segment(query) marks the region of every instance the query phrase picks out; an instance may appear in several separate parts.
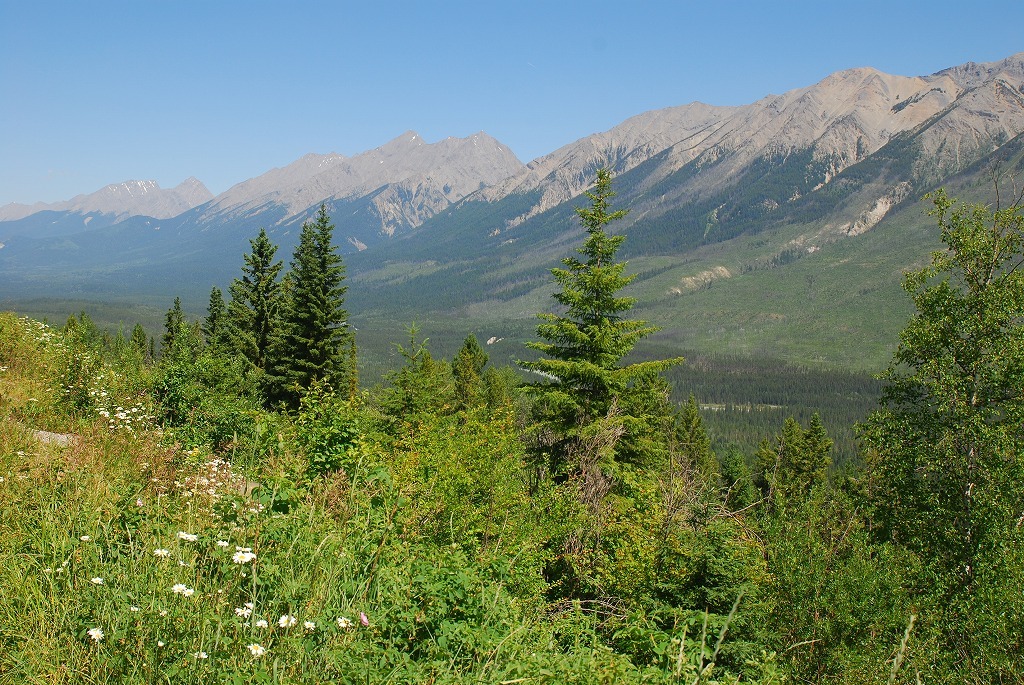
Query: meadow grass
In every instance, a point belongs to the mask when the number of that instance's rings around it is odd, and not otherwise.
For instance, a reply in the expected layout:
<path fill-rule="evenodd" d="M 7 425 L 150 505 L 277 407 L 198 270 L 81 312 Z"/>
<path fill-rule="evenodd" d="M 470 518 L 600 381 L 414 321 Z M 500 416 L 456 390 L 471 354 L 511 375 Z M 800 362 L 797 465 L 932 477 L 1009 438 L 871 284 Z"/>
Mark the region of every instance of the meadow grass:
<path fill-rule="evenodd" d="M 553 613 L 544 609 L 529 539 L 502 539 L 508 516 L 488 534 L 485 547 L 464 544 L 489 524 L 445 504 L 472 485 L 459 472 L 426 489 L 412 475 L 444 467 L 446 450 L 462 455 L 464 470 L 518 460 L 513 443 L 489 443 L 486 436 L 426 432 L 395 443 L 393 454 L 382 453 L 380 444 L 360 444 L 348 471 L 303 481 L 304 462 L 286 420 L 274 425 L 277 435 L 217 454 L 201 447 L 187 449 L 155 424 L 153 403 L 137 373 L 91 357 L 56 329 L 0 313 L 0 583 L 0 683 L 581 682 L 716 682 L 709 659 L 715 634 L 674 636 L 670 666 L 638 666 L 596 639 L 594 617 L 571 605 Z M 515 496 L 496 481 L 487 486 L 511 509 Z M 781 682 L 775 671 L 766 666 L 762 682 Z M 38 431 L 63 432 L 69 440 L 60 443 Z M 471 521 L 475 530 L 459 532 L 452 523 Z"/>

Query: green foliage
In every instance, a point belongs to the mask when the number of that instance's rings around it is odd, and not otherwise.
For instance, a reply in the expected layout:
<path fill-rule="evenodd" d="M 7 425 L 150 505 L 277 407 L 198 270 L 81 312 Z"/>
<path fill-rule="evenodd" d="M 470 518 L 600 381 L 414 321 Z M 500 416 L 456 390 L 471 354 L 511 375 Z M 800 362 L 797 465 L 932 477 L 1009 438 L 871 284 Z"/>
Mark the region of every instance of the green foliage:
<path fill-rule="evenodd" d="M 226 338 L 227 310 L 220 288 L 214 287 L 211 290 L 207 314 L 201 325 L 201 330 L 207 345 L 221 346 Z"/>
<path fill-rule="evenodd" d="M 396 345 L 403 360 L 403 366 L 388 376 L 389 386 L 380 392 L 378 402 L 380 409 L 391 418 L 396 430 L 401 431 L 403 426 L 415 425 L 438 414 L 452 413 L 455 403 L 454 386 L 451 369 L 447 364 L 434 360 L 427 347 L 427 340 L 417 341 L 418 329 L 413 323 L 408 330 L 409 346 Z"/>
<path fill-rule="evenodd" d="M 327 387 L 318 382 L 314 384 L 302 397 L 296 423 L 297 444 L 307 463 L 306 474 L 313 477 L 328 475 L 343 469 L 350 478 L 355 478 L 356 456 L 355 448 L 360 436 L 360 414 L 351 401 L 343 400 Z"/>
<path fill-rule="evenodd" d="M 174 304 L 167 312 L 164 319 L 164 332 L 161 340 L 162 344 L 161 351 L 161 355 L 166 354 L 169 350 L 173 348 L 179 331 L 186 321 L 181 304 L 180 297 L 175 297 Z"/>
<path fill-rule="evenodd" d="M 913 608 L 904 587 L 917 560 L 893 545 L 872 545 L 867 522 L 856 506 L 856 500 L 838 490 L 818 487 L 808 498 L 789 502 L 785 515 L 762 517 L 769 583 L 764 593 L 769 648 L 783 652 L 791 672 L 799 682 L 881 682 L 888 673 L 878 665 L 885 663 L 898 643 Z"/>
<path fill-rule="evenodd" d="M 790 418 L 785 421 L 782 431 L 771 440 L 764 440 L 757 454 L 756 481 L 764 496 L 775 505 L 783 505 L 790 500 L 800 500 L 806 498 L 813 488 L 827 482 L 828 470 L 831 465 L 832 442 L 821 423 L 820 419 L 816 413 L 812 417 L 807 429 L 803 429 L 796 420 Z"/>
<path fill-rule="evenodd" d="M 192 447 L 202 446 L 215 449 L 223 449 L 236 442 L 239 438 L 251 435 L 254 429 L 253 418 L 259 412 L 258 389 L 255 379 L 243 360 L 219 354 L 215 349 L 204 348 L 201 333 L 188 326 L 183 326 L 176 337 L 173 347 L 162 359 L 153 384 L 154 393 L 161 406 L 160 418 L 182 444 Z"/>
<path fill-rule="evenodd" d="M 562 290 L 552 296 L 565 310 L 564 314 L 541 313 L 537 333 L 544 340 L 526 344 L 544 355 L 541 359 L 521 363 L 524 367 L 549 378 L 550 382 L 532 386 L 536 396 L 536 460 L 553 475 L 563 477 L 579 467 L 569 463 L 573 450 L 595 430 L 613 430 L 619 397 L 637 382 L 648 382 L 658 372 L 683 360 L 676 359 L 619 365 L 638 341 L 658 330 L 642 321 L 626 319 L 623 315 L 632 308 L 635 300 L 617 294 L 636 277 L 624 275 L 625 263 L 615 262 L 615 255 L 625 236 L 610 236 L 605 233 L 606 224 L 625 215 L 625 210 L 611 211 L 609 202 L 613 196 L 610 172 L 602 168 L 598 173 L 595 189 L 587 193 L 591 206 L 575 210 L 588 234 L 583 246 L 577 250 L 584 260 L 573 257 L 563 259 L 564 268 L 553 269 L 552 274 Z"/>
<path fill-rule="evenodd" d="M 460 407 L 467 408 L 473 406 L 479 402 L 485 390 L 483 375 L 484 368 L 488 360 L 488 356 L 480 345 L 475 335 L 469 334 L 452 362 L 452 372 L 454 383 L 456 400 Z"/>
<path fill-rule="evenodd" d="M 247 359 L 254 368 L 264 372 L 268 371 L 268 357 L 273 336 L 278 325 L 281 291 L 278 275 L 282 267 L 282 261 L 275 261 L 277 246 L 270 241 L 264 228 L 259 235 L 250 241 L 251 251 L 243 257 L 242 277 L 233 280 L 229 289 L 231 299 L 227 308 L 224 334 L 229 348 Z"/>
<path fill-rule="evenodd" d="M 347 387 L 348 373 L 347 363 L 351 334 L 347 313 L 343 307 L 347 287 L 342 285 L 345 277 L 344 265 L 333 242 L 334 227 L 325 208 L 322 204 L 314 220 L 303 224 L 299 243 L 294 252 L 288 279 L 287 294 L 281 317 L 279 333 L 274 341 L 270 374 L 273 398 L 284 401 L 288 406 L 296 407 L 302 390 L 311 386 L 314 381 L 324 381 L 335 387 Z"/>
<path fill-rule="evenodd" d="M 944 644 L 943 669 L 973 682 L 994 682 L 1011 677 L 1010 655 L 1024 649 L 1019 632 L 1019 616 L 1005 607 L 1021 605 L 1024 569 L 1016 552 L 1024 542 L 1020 519 L 1024 506 L 1024 458 L 1019 447 L 1024 416 L 1024 326 L 1020 325 L 1024 302 L 1024 217 L 1016 205 L 1008 209 L 959 204 L 939 191 L 932 200 L 946 250 L 934 254 L 930 265 L 907 275 L 903 283 L 917 311 L 900 336 L 900 345 L 886 374 L 882 406 L 862 427 L 871 467 L 870 494 L 879 535 L 920 555 L 926 568 L 920 587 L 930 611 L 922 613 L 922 627 L 937 629 Z"/>

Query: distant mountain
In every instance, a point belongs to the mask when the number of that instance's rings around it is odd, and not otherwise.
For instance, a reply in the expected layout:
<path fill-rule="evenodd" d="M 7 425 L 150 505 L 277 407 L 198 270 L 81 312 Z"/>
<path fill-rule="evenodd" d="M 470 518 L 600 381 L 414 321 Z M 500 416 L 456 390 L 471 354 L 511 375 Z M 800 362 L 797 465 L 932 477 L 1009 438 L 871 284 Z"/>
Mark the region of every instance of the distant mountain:
<path fill-rule="evenodd" d="M 171 218 L 210 200 L 214 197 L 203 183 L 194 178 L 188 178 L 176 187 L 163 190 L 155 180 L 144 181 L 132 180 L 109 185 L 98 191 L 87 195 L 79 195 L 69 200 L 50 204 L 38 203 L 31 205 L 12 203 L 0 207 L 0 222 L 18 220 L 43 211 L 78 213 L 84 215 L 96 213 L 109 215 L 115 219 L 123 219 L 131 216 L 142 215 L 158 218 Z"/>
<path fill-rule="evenodd" d="M 614 229 L 629 235 L 622 252 L 640 275 L 634 285 L 643 310 L 661 314 L 668 336 L 700 345 L 720 345 L 709 328 L 706 339 L 687 329 L 730 311 L 742 300 L 752 308 L 738 314 L 746 323 L 723 321 L 740 351 L 772 341 L 780 349 L 798 350 L 811 328 L 848 331 L 835 347 L 856 339 L 847 326 L 882 331 L 897 304 L 899 273 L 923 260 L 932 246 L 919 211 L 911 221 L 907 210 L 929 189 L 947 183 L 985 198 L 992 168 L 1016 168 L 1024 154 L 1024 53 L 994 63 L 961 65 L 922 77 L 892 76 L 865 67 L 836 73 L 813 85 L 733 108 L 697 103 L 644 113 L 522 165 L 506 147 L 484 133 L 428 144 L 412 131 L 359 156 L 311 155 L 238 185 L 173 217 L 139 216 L 83 226 L 82 214 L 54 208 L 0 224 L 0 276 L 10 292 L 26 296 L 136 297 L 182 295 L 201 307 L 211 284 L 225 284 L 236 275 L 249 238 L 265 226 L 286 257 L 297 237 L 297 227 L 324 202 L 337 226 L 336 237 L 348 254 L 350 311 L 383 320 L 451 319 L 463 332 L 476 320 L 528 322 L 533 313 L 549 306 L 550 269 L 578 243 L 580 230 L 572 211 L 602 166 L 614 171 L 615 205 L 631 211 Z M 808 284 L 832 288 L 833 308 L 817 308 L 814 320 L 777 302 L 777 318 L 755 309 L 775 289 L 820 301 Z M 50 229 L 77 221 L 78 232 Z M 859 270 L 844 265 L 864 258 Z M 846 357 L 833 349 L 822 358 Z M 717 300 L 732 292 L 736 301 Z"/>
<path fill-rule="evenodd" d="M 203 209 L 198 221 L 217 221 L 245 215 L 270 205 L 282 209 L 282 222 L 306 214 L 323 202 L 340 205 L 366 199 L 366 210 L 373 218 L 371 223 L 376 235 L 387 236 L 418 226 L 442 209 L 484 186 L 495 183 L 518 171 L 524 166 L 508 148 L 483 132 L 462 139 L 448 138 L 433 144 L 426 143 L 417 133 L 410 131 L 381 146 L 350 158 L 339 155 L 307 155 L 293 163 L 232 187 Z M 365 235 L 349 236 L 358 239 L 375 238 Z"/>
<path fill-rule="evenodd" d="M 584 138 L 530 163 L 521 172 L 467 199 L 491 204 L 510 195 L 538 195 L 526 209 L 496 225 L 479 226 L 481 231 L 503 233 L 585 191 L 599 166 L 609 167 L 618 177 L 644 164 L 643 175 L 633 183 L 631 223 L 642 221 L 711 195 L 721 195 L 730 186 L 773 179 L 772 189 L 765 188 L 757 200 L 766 213 L 825 187 L 845 169 L 868 158 L 902 135 L 915 137 L 915 149 L 905 181 L 926 185 L 961 170 L 1024 131 L 1024 53 L 987 65 L 968 64 L 925 77 L 890 76 L 866 67 L 833 74 L 815 85 L 768 97 L 747 106 L 724 108 L 695 104 L 650 112 L 629 119 L 609 131 Z"/>

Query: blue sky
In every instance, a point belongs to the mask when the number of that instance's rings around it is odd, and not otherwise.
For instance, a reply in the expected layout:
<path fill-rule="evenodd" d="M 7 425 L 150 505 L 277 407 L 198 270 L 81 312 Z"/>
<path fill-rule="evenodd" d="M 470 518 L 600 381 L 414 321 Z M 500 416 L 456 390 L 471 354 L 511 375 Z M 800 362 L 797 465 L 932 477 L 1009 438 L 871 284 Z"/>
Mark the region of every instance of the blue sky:
<path fill-rule="evenodd" d="M 167 188 L 195 175 L 215 193 L 311 152 L 354 154 L 380 145 L 408 130 L 416 130 L 429 142 L 484 130 L 527 161 L 641 112 L 700 100 L 714 105 L 736 105 L 811 84 L 836 71 L 865 65 L 905 76 L 923 75 L 969 61 L 995 61 L 1024 50 L 1024 2 L 837 2 L 833 1 L 603 2 L 508 0 L 501 2 L 358 2 L 170 0 L 103 1 L 0 0 L 0 203 L 63 200 L 127 179 L 154 179 Z"/>

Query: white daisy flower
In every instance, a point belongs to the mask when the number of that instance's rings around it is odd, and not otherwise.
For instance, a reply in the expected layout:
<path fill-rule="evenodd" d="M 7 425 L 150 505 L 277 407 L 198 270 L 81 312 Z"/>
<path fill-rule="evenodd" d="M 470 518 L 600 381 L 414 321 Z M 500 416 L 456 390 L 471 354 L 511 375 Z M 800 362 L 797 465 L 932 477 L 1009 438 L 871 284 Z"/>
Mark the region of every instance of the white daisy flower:
<path fill-rule="evenodd" d="M 250 551 L 238 551 L 233 555 L 232 560 L 237 564 L 246 564 L 255 560 L 256 555 Z"/>
<path fill-rule="evenodd" d="M 86 631 L 91 639 L 98 643 L 103 639 L 104 633 L 102 629 L 98 627 L 94 627 Z"/>

